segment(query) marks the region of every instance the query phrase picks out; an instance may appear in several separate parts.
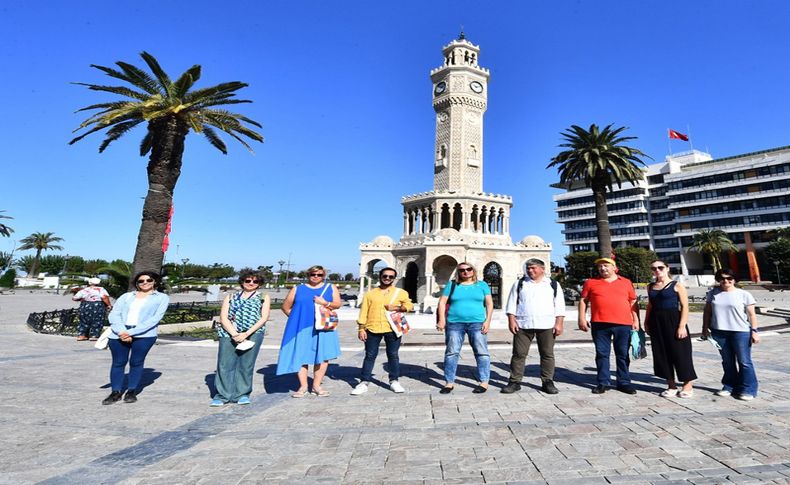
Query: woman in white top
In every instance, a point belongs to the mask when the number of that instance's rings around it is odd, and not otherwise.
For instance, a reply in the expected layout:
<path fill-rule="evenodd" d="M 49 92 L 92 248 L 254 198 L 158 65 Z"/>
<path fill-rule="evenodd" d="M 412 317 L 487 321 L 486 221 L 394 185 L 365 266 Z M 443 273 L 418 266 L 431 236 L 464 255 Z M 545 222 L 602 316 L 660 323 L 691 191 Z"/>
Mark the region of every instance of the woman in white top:
<path fill-rule="evenodd" d="M 143 271 L 135 276 L 134 280 L 137 290 L 126 293 L 119 298 L 109 316 L 112 331 L 109 337 L 109 346 L 112 356 L 112 364 L 110 372 L 111 394 L 102 401 L 104 405 L 112 404 L 121 400 L 126 365 L 129 364 L 128 384 L 124 402 L 131 403 L 136 402 L 142 378 L 145 357 L 156 341 L 158 324 L 166 312 L 169 302 L 168 296 L 156 290 L 162 280 L 159 274 L 151 271 Z"/>

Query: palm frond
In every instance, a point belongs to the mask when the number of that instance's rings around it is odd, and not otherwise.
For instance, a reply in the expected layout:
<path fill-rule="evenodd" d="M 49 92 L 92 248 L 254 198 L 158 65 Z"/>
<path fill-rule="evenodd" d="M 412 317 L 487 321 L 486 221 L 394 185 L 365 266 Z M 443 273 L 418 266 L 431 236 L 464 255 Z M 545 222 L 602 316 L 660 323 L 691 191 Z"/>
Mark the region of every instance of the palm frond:
<path fill-rule="evenodd" d="M 85 86 L 91 90 L 108 92 L 144 101 L 150 97 L 147 95 L 122 86 L 107 86 L 95 85 L 84 83 L 75 82 L 73 84 Z"/>
<path fill-rule="evenodd" d="M 180 76 L 173 84 L 173 96 L 176 98 L 182 98 L 200 77 L 201 75 L 201 65 L 194 65 Z"/>
<path fill-rule="evenodd" d="M 112 102 L 102 103 L 96 104 L 81 108 L 75 111 L 75 113 L 96 109 L 101 108 L 106 108 L 104 112 L 114 109 L 118 109 L 123 107 L 129 104 L 137 104 L 127 101 L 118 101 L 116 102 Z"/>
<path fill-rule="evenodd" d="M 162 92 L 171 96 L 173 87 L 169 77 L 161 67 L 156 59 L 150 54 L 145 51 L 143 51 L 140 55 L 146 63 L 159 82 Z"/>
<path fill-rule="evenodd" d="M 150 129 L 146 131 L 146 134 L 141 141 L 139 150 L 140 156 L 145 156 L 151 149 L 153 145 L 153 135 Z"/>
<path fill-rule="evenodd" d="M 193 91 L 189 93 L 184 97 L 184 101 L 193 103 L 202 98 L 206 98 L 220 94 L 226 94 L 243 88 L 248 86 L 249 84 L 237 81 L 218 84 L 214 86 Z"/>
<path fill-rule="evenodd" d="M 160 94 L 167 94 L 159 89 L 157 82 L 147 73 L 141 69 L 131 64 L 121 61 L 115 62 L 127 75 L 129 79 L 128 82 L 142 89 L 151 95 Z"/>
<path fill-rule="evenodd" d="M 101 154 L 107 147 L 111 143 L 119 138 L 143 121 L 141 118 L 115 124 L 111 129 L 107 131 L 106 137 L 98 149 Z"/>
<path fill-rule="evenodd" d="M 227 148 L 223 140 L 219 137 L 214 129 L 207 125 L 203 125 L 202 130 L 203 134 L 208 141 L 212 145 L 223 153 L 227 155 Z"/>

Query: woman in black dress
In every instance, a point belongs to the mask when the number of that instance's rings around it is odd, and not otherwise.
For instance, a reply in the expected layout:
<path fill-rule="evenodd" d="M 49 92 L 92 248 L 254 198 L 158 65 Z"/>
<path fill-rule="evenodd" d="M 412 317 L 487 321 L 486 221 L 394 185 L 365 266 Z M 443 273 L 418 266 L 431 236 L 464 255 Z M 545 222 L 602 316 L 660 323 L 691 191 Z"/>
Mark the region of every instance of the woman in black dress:
<path fill-rule="evenodd" d="M 687 323 L 689 310 L 687 291 L 683 285 L 671 279 L 668 266 L 664 261 L 658 260 L 651 263 L 650 267 L 656 281 L 648 286 L 649 302 L 646 309 L 645 328 L 651 339 L 655 375 L 667 380 L 667 389 L 660 393 L 661 397 L 674 397 L 689 398 L 693 396 L 692 382 L 697 378 L 692 361 L 692 346 Z M 683 382 L 682 388 L 678 391 L 675 378 L 677 373 L 677 380 Z"/>

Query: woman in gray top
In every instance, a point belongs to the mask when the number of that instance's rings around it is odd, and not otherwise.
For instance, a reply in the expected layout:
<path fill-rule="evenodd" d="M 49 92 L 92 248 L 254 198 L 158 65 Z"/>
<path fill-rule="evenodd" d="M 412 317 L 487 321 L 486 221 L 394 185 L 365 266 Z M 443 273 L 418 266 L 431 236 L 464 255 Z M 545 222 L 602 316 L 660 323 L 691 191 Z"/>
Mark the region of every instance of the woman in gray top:
<path fill-rule="evenodd" d="M 719 347 L 724 373 L 722 380 L 723 388 L 715 394 L 719 396 L 733 396 L 741 400 L 748 401 L 755 398 L 758 388 L 758 383 L 751 355 L 751 345 L 760 342 L 755 310 L 755 299 L 751 294 L 736 287 L 735 273 L 730 269 L 722 268 L 714 276 L 719 285 L 708 292 L 703 317 L 703 326 L 702 333 L 704 337 L 710 336 Z"/>

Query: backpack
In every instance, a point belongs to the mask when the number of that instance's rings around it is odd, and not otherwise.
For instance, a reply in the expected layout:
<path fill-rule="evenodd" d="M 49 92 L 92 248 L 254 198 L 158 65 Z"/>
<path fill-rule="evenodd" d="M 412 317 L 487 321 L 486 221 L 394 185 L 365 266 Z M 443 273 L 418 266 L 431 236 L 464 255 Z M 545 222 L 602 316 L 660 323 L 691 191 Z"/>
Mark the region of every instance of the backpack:
<path fill-rule="evenodd" d="M 517 290 L 517 300 L 516 307 L 517 309 L 520 302 L 520 292 L 527 278 L 528 277 L 524 276 L 519 279 Z M 553 290 L 553 295 L 554 299 L 556 299 L 558 288 L 558 282 L 550 278 L 550 283 Z"/>

